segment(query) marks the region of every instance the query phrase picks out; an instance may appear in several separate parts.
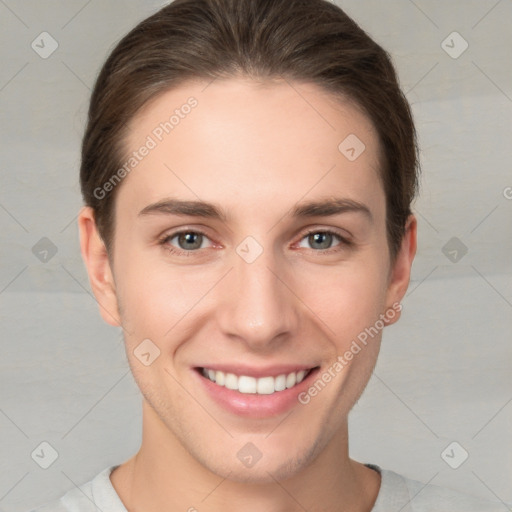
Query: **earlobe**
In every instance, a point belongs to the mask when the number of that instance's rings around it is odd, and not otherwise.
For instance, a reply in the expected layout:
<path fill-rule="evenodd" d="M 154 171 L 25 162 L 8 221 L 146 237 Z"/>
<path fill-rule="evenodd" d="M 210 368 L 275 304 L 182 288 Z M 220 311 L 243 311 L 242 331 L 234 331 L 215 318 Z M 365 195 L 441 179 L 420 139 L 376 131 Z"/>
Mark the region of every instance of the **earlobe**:
<path fill-rule="evenodd" d="M 94 211 L 91 207 L 85 206 L 79 211 L 78 222 L 81 253 L 87 270 L 91 287 L 100 309 L 100 313 L 105 322 L 113 326 L 120 326 L 120 318 L 114 279 L 105 245 L 98 232 L 95 220 Z"/>
<path fill-rule="evenodd" d="M 400 317 L 401 306 L 398 307 L 406 292 L 409 285 L 412 265 L 416 253 L 417 245 L 417 221 L 414 215 L 410 215 L 407 220 L 403 239 L 393 267 L 390 273 L 386 301 L 387 310 L 392 308 L 398 313 L 388 320 L 385 324 L 390 325 L 396 322 Z"/>

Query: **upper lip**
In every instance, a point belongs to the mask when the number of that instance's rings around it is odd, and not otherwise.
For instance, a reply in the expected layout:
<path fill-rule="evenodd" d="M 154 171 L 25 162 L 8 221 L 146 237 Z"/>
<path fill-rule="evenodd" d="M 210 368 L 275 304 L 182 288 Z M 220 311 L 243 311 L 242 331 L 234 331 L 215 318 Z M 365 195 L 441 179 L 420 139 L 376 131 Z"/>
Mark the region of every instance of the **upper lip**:
<path fill-rule="evenodd" d="M 216 371 L 221 371 L 225 373 L 231 373 L 240 376 L 248 376 L 257 378 L 269 376 L 276 377 L 283 374 L 287 375 L 293 372 L 297 372 L 302 370 L 306 371 L 314 368 L 318 365 L 287 364 L 267 366 L 265 367 L 251 367 L 238 363 L 236 364 L 207 364 L 196 368 L 204 368 Z"/>

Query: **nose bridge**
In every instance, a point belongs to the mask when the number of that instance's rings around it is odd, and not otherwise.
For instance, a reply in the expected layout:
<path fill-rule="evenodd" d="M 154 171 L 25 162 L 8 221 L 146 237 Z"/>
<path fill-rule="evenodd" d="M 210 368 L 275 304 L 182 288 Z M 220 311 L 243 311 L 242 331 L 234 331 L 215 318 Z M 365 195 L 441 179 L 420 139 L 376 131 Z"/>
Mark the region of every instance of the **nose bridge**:
<path fill-rule="evenodd" d="M 247 238 L 236 249 L 236 254 L 233 254 L 233 269 L 227 277 L 224 291 L 225 299 L 221 302 L 223 306 L 218 313 L 221 328 L 225 334 L 238 337 L 253 348 L 262 348 L 272 343 L 276 337 L 291 333 L 296 326 L 298 317 L 292 294 L 285 285 L 279 275 L 283 265 L 275 256 L 271 248 L 263 248 L 255 239 Z"/>

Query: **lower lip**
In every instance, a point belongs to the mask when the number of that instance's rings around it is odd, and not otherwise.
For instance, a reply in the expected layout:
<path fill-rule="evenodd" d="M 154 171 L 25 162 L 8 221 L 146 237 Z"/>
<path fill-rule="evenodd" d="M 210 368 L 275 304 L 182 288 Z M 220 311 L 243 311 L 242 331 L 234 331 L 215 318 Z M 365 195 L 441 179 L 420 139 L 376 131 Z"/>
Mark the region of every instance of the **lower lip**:
<path fill-rule="evenodd" d="M 201 370 L 194 369 L 193 372 L 200 381 L 206 392 L 215 402 L 228 411 L 237 415 L 249 418 L 261 418 L 275 416 L 284 413 L 299 403 L 298 399 L 298 395 L 306 390 L 310 385 L 319 370 L 318 367 L 311 371 L 303 381 L 291 388 L 271 394 L 245 394 L 216 384 L 202 375 Z"/>

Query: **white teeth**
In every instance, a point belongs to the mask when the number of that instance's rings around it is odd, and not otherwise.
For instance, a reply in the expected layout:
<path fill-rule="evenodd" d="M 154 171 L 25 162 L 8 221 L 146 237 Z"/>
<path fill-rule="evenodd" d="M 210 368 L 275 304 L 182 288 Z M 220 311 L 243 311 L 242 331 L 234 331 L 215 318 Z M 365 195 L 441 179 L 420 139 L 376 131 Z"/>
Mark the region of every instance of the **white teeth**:
<path fill-rule="evenodd" d="M 257 391 L 257 382 L 256 378 L 248 376 L 240 376 L 238 379 L 238 390 L 242 393 L 256 393 Z"/>
<path fill-rule="evenodd" d="M 236 390 L 238 389 L 238 381 L 237 376 L 231 373 L 227 373 L 225 377 L 225 387 L 229 389 Z"/>
<path fill-rule="evenodd" d="M 296 382 L 299 383 L 304 379 L 306 372 L 305 370 L 300 370 L 302 371 L 297 372 L 297 375 Z"/>
<path fill-rule="evenodd" d="M 221 386 L 224 386 L 225 384 L 225 376 L 224 372 L 218 371 L 216 371 L 215 378 L 215 382 Z"/>
<path fill-rule="evenodd" d="M 274 384 L 275 388 L 275 391 L 284 391 L 282 390 L 286 389 L 286 375 L 280 375 L 273 380 L 275 380 Z"/>
<path fill-rule="evenodd" d="M 257 379 L 257 393 L 260 394 L 271 394 L 275 392 L 275 388 L 274 379 L 273 377 L 266 377 L 262 378 Z"/>
<path fill-rule="evenodd" d="M 302 370 L 288 374 L 282 374 L 276 377 L 267 376 L 269 377 L 256 378 L 248 376 L 238 376 L 232 373 L 226 373 L 209 369 L 203 368 L 202 371 L 203 376 L 219 385 L 232 390 L 237 390 L 241 393 L 248 394 L 272 394 L 290 388 L 303 381 L 309 370 Z"/>
<path fill-rule="evenodd" d="M 286 378 L 286 387 L 289 388 L 293 387 L 296 383 L 296 374 L 294 373 L 290 373 L 292 374 L 288 374 Z"/>

